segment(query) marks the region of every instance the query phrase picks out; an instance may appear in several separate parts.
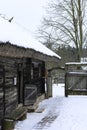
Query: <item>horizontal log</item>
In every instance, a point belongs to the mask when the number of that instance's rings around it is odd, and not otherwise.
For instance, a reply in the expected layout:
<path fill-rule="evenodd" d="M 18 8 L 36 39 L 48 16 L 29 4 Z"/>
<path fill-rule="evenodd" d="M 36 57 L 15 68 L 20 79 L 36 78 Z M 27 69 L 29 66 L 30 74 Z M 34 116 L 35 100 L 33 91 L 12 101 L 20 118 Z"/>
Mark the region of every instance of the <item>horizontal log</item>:
<path fill-rule="evenodd" d="M 65 76 L 78 76 L 80 77 L 85 76 L 83 77 L 87 76 L 87 72 L 69 72 L 65 74 L 67 75 Z"/>
<path fill-rule="evenodd" d="M 66 95 L 87 95 L 87 90 L 67 90 L 64 92 L 68 94 Z"/>
<path fill-rule="evenodd" d="M 16 120 L 14 121 L 21 119 L 19 118 L 23 117 L 23 114 L 24 116 L 27 112 L 27 109 L 24 107 L 21 107 L 17 108 L 12 112 L 4 117 L 7 119 L 9 119 Z"/>

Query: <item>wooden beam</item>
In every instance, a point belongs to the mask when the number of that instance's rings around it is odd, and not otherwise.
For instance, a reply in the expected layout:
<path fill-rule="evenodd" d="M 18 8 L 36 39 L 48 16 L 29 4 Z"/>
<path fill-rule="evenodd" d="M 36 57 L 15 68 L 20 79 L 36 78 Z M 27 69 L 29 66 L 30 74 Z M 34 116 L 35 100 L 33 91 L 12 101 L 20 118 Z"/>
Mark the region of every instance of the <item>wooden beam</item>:
<path fill-rule="evenodd" d="M 28 57 L 32 58 L 45 61 L 52 61 L 59 62 L 60 59 L 54 56 L 50 56 L 39 52 L 32 49 L 21 47 L 20 47 L 16 45 L 10 44 L 12 43 L 6 42 L 8 43 L 0 43 L 0 56 L 10 57 L 23 58 L 23 57 L 30 58 Z"/>

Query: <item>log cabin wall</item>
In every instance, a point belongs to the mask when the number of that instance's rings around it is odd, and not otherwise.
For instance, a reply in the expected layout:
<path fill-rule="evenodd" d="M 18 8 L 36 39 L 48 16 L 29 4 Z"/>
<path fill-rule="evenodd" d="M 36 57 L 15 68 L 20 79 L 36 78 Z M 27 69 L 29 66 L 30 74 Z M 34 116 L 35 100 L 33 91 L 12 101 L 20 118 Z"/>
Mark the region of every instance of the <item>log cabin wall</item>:
<path fill-rule="evenodd" d="M 4 73 L 3 71 L 4 75 L 3 73 L 4 77 L 3 80 L 4 82 L 2 88 L 3 86 L 4 98 L 4 105 L 5 109 L 4 107 L 4 113 L 5 115 L 9 113 L 15 108 L 16 108 L 16 107 L 18 104 L 17 88 L 17 68 L 16 59 L 6 58 L 1 57 L 3 58 L 1 58 L 0 56 L 0 63 L 3 67 L 4 69 Z"/>
<path fill-rule="evenodd" d="M 3 100 L 4 94 L 3 90 L 4 84 L 4 70 L 3 66 L 0 65 L 0 124 L 1 126 L 1 121 L 4 115 L 4 98 Z"/>
<path fill-rule="evenodd" d="M 18 85 L 17 81 L 18 73 L 17 75 L 18 69 L 17 63 L 21 60 L 20 59 L 12 58 L 10 58 L 0 57 L 0 123 L 1 125 L 1 120 L 2 120 L 4 116 L 12 112 L 18 105 L 18 91 L 17 87 Z"/>
<path fill-rule="evenodd" d="M 29 58 L 10 58 L 0 57 L 0 124 L 2 119 L 5 115 L 6 115 L 13 111 L 17 107 L 19 103 L 23 103 L 24 99 L 24 86 L 27 84 L 32 84 L 36 86 L 37 90 L 37 94 L 38 96 L 44 93 L 45 91 L 45 77 L 44 79 L 45 73 L 45 62 L 44 62 L 37 60 Z"/>

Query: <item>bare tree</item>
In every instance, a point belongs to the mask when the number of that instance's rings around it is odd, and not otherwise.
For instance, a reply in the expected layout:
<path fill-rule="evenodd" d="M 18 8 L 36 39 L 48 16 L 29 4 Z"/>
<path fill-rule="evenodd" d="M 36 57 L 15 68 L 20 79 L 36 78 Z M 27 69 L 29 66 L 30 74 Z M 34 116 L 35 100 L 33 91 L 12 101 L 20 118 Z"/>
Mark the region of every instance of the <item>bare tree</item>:
<path fill-rule="evenodd" d="M 81 57 L 83 47 L 85 47 L 87 43 L 87 31 L 86 14 L 86 0 L 59 0 L 51 0 L 47 8 L 47 14 L 43 19 L 42 26 L 39 30 L 39 36 L 46 40 L 47 39 L 48 39 L 49 35 L 46 38 L 44 34 L 50 34 L 50 38 L 54 43 L 63 44 L 68 44 L 75 47 L 77 50 L 77 58 L 79 62 Z"/>

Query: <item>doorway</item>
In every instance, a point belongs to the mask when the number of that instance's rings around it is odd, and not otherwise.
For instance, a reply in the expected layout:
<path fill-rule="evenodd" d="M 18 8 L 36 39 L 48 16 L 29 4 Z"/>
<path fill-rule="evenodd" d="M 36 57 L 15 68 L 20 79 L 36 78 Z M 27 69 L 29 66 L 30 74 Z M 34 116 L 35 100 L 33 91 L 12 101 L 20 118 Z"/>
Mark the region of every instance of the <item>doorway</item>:
<path fill-rule="evenodd" d="M 19 105 L 21 103 L 23 103 L 23 71 L 22 66 L 20 67 L 19 65 L 18 74 L 18 101 Z"/>

